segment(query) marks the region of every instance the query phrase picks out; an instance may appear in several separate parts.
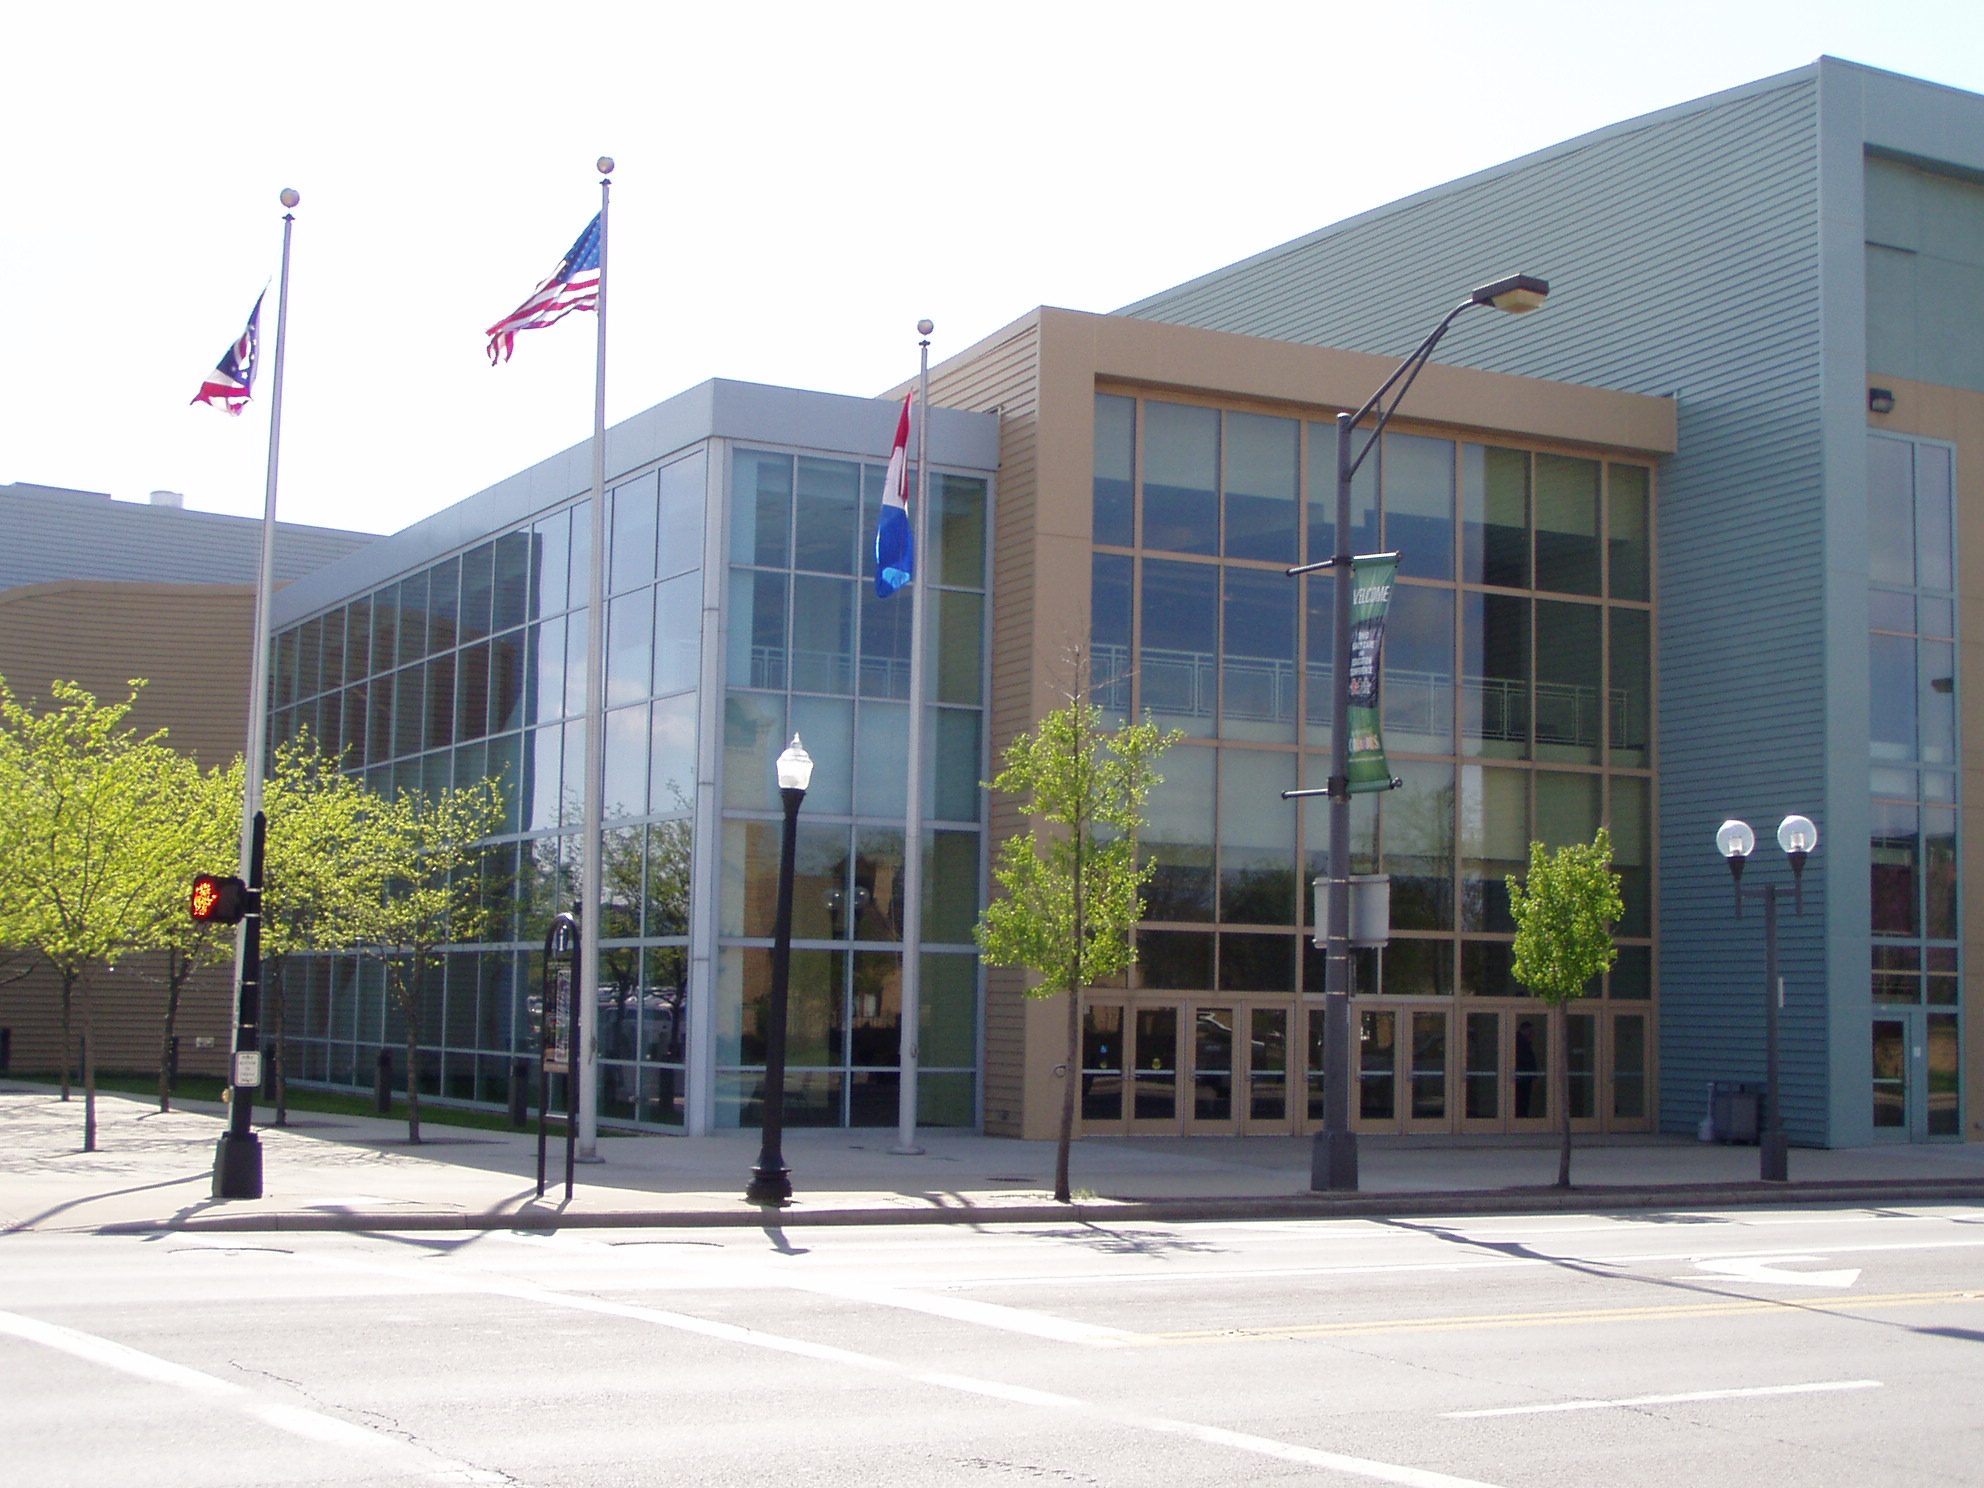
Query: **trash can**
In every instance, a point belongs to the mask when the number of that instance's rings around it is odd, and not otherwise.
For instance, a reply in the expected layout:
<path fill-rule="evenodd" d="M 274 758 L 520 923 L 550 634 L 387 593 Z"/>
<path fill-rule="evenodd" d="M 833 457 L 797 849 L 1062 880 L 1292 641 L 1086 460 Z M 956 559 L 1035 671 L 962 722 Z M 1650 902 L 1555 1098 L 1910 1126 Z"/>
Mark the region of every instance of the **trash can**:
<path fill-rule="evenodd" d="M 1755 1145 L 1759 1140 L 1761 1093 L 1759 1087 L 1750 1083 L 1720 1081 L 1713 1082 L 1711 1094 L 1711 1121 L 1714 1140 L 1726 1144 Z"/>

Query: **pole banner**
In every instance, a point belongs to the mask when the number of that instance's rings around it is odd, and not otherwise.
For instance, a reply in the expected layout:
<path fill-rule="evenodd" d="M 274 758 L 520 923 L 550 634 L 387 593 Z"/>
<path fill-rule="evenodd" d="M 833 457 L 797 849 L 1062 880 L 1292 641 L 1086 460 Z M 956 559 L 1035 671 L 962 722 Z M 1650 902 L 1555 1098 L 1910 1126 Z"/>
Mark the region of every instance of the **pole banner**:
<path fill-rule="evenodd" d="M 1380 660 L 1388 607 L 1398 562 L 1397 553 L 1354 559 L 1352 569 L 1350 659 L 1347 691 L 1349 732 L 1348 789 L 1353 794 L 1390 790 L 1392 777 L 1381 736 Z"/>

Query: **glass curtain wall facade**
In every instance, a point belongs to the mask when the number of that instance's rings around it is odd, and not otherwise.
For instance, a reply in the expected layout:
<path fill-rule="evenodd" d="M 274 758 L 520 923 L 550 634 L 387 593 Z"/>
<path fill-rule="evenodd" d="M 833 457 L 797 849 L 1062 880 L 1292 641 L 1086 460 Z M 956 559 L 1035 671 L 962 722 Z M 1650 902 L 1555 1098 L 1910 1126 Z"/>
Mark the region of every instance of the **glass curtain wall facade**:
<path fill-rule="evenodd" d="M 528 999 L 541 980 L 541 947 L 551 914 L 574 903 L 578 886 L 590 544 L 590 499 L 565 505 L 283 631 L 276 637 L 272 727 L 276 741 L 314 737 L 378 792 L 437 791 L 491 777 L 503 784 L 510 817 L 483 854 L 483 894 L 499 915 L 491 942 L 450 948 L 440 980 L 423 998 L 422 1091 L 462 1102 L 503 1103 L 513 1057 L 532 1049 Z M 678 1127 L 684 1117 L 689 875 L 696 773 L 707 452 L 698 449 L 621 481 L 608 492 L 605 905 L 598 1018 L 602 1118 Z M 296 1080 L 369 1086 L 376 1049 L 403 1046 L 403 1020 L 376 961 L 353 955 L 298 956 L 288 974 L 288 1068 Z"/>
<path fill-rule="evenodd" d="M 1872 1121 L 1876 1136 L 1900 1139 L 1960 1138 L 1961 958 L 1957 632 L 1953 449 L 1945 443 L 1869 435 L 1871 866 Z"/>
<path fill-rule="evenodd" d="M 1550 1123 L 1546 1011 L 1511 974 L 1513 929 L 1504 877 L 1525 870 L 1529 840 L 1562 846 L 1610 825 L 1627 907 L 1617 967 L 1567 1016 L 1571 1116 L 1592 1129 L 1645 1130 L 1650 1115 L 1655 1006 L 1652 479 L 1648 465 L 1402 432 L 1387 434 L 1357 476 L 1352 551 L 1402 553 L 1383 659 L 1386 741 L 1401 790 L 1353 799 L 1352 872 L 1391 875 L 1393 934 L 1387 948 L 1357 954 L 1358 1118 L 1364 1130 L 1527 1130 Z M 1282 801 L 1281 791 L 1325 782 L 1333 695 L 1331 576 L 1285 577 L 1286 567 L 1334 552 L 1335 429 L 1332 421 L 1107 392 L 1096 395 L 1092 637 L 1100 700 L 1119 718 L 1145 715 L 1188 736 L 1164 760 L 1144 848 L 1154 867 L 1135 965 L 1122 987 L 1092 993 L 1086 1016 L 1082 1112 L 1087 1131 L 1291 1131 L 1321 1122 L 1322 955 L 1309 940 L 1313 881 L 1327 867 L 1327 803 Z"/>
<path fill-rule="evenodd" d="M 722 761 L 722 853 L 716 1006 L 716 1124 L 757 1125 L 760 1115 L 782 815 L 773 761 L 796 732 L 816 764 L 798 823 L 785 1121 L 794 1125 L 894 1125 L 898 1110 L 902 1019 L 903 885 L 912 590 L 878 599 L 872 581 L 872 546 L 886 466 L 788 451 L 738 448 L 732 456 Z M 930 534 L 934 551 L 917 559 L 918 578 L 935 580 L 928 594 L 919 1114 L 924 1125 L 976 1125 L 980 972 L 972 936 L 984 878 L 983 793 L 987 672 L 987 480 L 932 470 Z"/>

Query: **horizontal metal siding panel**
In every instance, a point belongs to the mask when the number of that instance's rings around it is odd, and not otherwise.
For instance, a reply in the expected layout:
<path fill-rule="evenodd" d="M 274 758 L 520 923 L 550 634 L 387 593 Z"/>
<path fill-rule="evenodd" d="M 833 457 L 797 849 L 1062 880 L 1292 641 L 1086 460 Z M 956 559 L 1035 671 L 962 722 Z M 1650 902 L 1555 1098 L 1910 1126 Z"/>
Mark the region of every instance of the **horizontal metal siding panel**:
<path fill-rule="evenodd" d="M 1039 332 L 1031 325 L 974 360 L 946 366 L 932 378 L 931 401 L 934 406 L 1000 413 L 1000 461 L 993 547 L 991 738 L 993 769 L 1011 737 L 1032 722 L 1034 539 L 1037 481 L 1036 441 Z M 1025 1021 L 1023 978 L 1015 972 L 994 968 L 987 976 L 984 1055 L 984 1125 L 989 1134 L 1018 1136 L 1024 1123 Z M 1014 802 L 994 796 L 987 824 L 994 844 L 1025 828 Z"/>
<path fill-rule="evenodd" d="M 1537 316 L 1464 318 L 1441 346 L 1442 362 L 1678 398 L 1679 453 L 1662 467 L 1659 489 L 1660 644 L 1661 1123 L 1672 1131 L 1693 1127 L 1707 1080 L 1762 1077 L 1761 914 L 1736 922 L 1712 830 L 1728 814 L 1765 826 L 1800 805 L 1823 823 L 1827 669 L 1821 641 L 1825 587 L 1819 387 L 1817 132 L 1814 81 L 1803 73 L 1778 86 L 1602 137 L 1151 298 L 1129 313 L 1166 321 L 1395 355 L 1411 350 L 1440 311 L 1473 283 L 1511 271 L 1535 272 L 1553 280 L 1552 304 Z M 1827 1071 L 1822 887 L 1815 882 L 1804 918 L 1783 921 L 1783 970 L 1793 991 L 1784 1031 L 1787 1122 L 1796 1140 L 1825 1139 Z"/>

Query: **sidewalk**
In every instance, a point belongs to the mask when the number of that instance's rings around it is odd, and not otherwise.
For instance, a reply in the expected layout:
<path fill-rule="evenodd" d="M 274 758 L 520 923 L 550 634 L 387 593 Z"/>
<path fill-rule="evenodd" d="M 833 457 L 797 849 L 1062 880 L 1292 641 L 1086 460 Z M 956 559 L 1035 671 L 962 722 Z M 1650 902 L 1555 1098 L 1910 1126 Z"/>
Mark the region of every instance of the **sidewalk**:
<path fill-rule="evenodd" d="M 729 1131 L 705 1138 L 613 1137 L 600 1140 L 601 1163 L 579 1166 L 572 1200 L 563 1200 L 563 1140 L 550 1142 L 546 1200 L 535 1200 L 535 1135 L 431 1125 L 421 1147 L 407 1146 L 403 1121 L 301 1113 L 284 1129 L 263 1127 L 265 1198 L 220 1204 L 210 1200 L 211 1158 L 225 1108 L 200 1102 L 164 1115 L 133 1096 L 99 1094 L 98 1152 L 81 1153 L 81 1095 L 64 1106 L 53 1089 L 0 1080 L 0 1231 L 152 1230 L 435 1229 L 537 1227 L 1198 1219 L 1537 1212 L 1558 1209 L 1695 1208 L 1751 1203 L 1984 1201 L 1984 1144 L 1902 1145 L 1835 1151 L 1793 1149 L 1790 1185 L 1757 1184 L 1757 1151 L 1658 1135 L 1579 1139 L 1570 1191 L 1555 1190 L 1556 1138 L 1364 1138 L 1360 1193 L 1343 1197 L 1308 1192 L 1308 1138 L 1091 1138 L 1076 1144 L 1071 1162 L 1076 1205 L 1051 1203 L 1054 1145 L 940 1131 L 923 1132 L 923 1156 L 891 1156 L 892 1130 L 788 1131 L 783 1147 L 797 1197 L 776 1213 L 745 1204 L 741 1196 L 759 1147 L 756 1131 Z"/>

